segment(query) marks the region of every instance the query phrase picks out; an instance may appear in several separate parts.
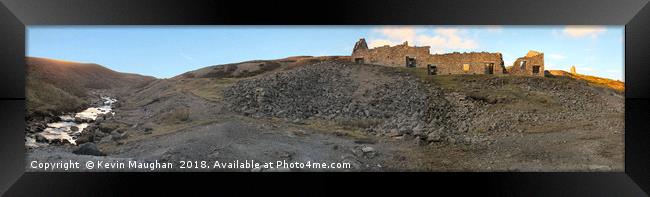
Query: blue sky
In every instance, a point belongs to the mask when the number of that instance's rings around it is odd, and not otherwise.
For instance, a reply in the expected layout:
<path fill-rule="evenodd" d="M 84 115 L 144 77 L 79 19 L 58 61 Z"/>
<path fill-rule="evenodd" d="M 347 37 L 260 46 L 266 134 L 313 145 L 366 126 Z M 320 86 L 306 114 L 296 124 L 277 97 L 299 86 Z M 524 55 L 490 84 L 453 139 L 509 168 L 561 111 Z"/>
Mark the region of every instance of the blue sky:
<path fill-rule="evenodd" d="M 27 55 L 31 56 L 100 64 L 117 71 L 142 74 L 163 78 L 168 78 L 192 70 L 207 66 L 251 60 L 274 59 L 300 55 L 320 56 L 325 55 L 350 55 L 354 43 L 360 38 L 366 38 L 370 46 L 393 45 L 408 41 L 410 45 L 431 46 L 431 53 L 463 52 L 476 51 L 499 52 L 503 54 L 506 66 L 510 66 L 516 58 L 523 56 L 530 50 L 544 51 L 546 69 L 570 70 L 571 65 L 575 65 L 579 73 L 623 80 L 624 70 L 624 26 L 27 26 Z"/>

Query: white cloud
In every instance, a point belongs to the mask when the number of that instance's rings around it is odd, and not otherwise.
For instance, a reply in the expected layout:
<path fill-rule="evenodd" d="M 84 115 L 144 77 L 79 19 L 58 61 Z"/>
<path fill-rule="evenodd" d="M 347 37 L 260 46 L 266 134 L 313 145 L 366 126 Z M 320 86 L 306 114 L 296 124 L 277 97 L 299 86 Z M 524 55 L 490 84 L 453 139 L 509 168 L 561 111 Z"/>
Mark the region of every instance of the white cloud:
<path fill-rule="evenodd" d="M 561 60 L 566 59 L 566 56 L 565 56 L 561 54 L 550 54 L 546 56 L 550 58 L 550 59 Z"/>
<path fill-rule="evenodd" d="M 387 45 L 395 45 L 392 41 L 385 39 L 372 39 L 368 42 L 369 48 L 373 48 L 382 46 Z"/>
<path fill-rule="evenodd" d="M 387 28 L 382 28 L 375 31 L 377 31 L 385 36 L 389 39 L 392 40 L 413 41 L 412 39 L 416 37 L 416 31 L 414 28 L 408 27 L 385 27 Z"/>
<path fill-rule="evenodd" d="M 369 47 L 376 47 L 386 45 L 394 45 L 397 43 L 403 43 L 404 41 L 408 41 L 410 45 L 425 46 L 431 46 L 434 53 L 441 53 L 449 50 L 468 49 L 474 49 L 478 48 L 478 42 L 464 34 L 462 30 L 455 28 L 437 28 L 429 31 L 423 30 L 419 30 L 409 27 L 387 27 L 385 28 L 378 29 L 374 31 L 380 34 L 380 38 L 373 39 L 369 39 Z"/>
<path fill-rule="evenodd" d="M 592 38 L 596 38 L 601 34 L 605 32 L 607 30 L 603 27 L 599 26 L 568 26 L 563 29 L 562 33 L 570 37 L 579 38 L 589 37 Z"/>
<path fill-rule="evenodd" d="M 439 28 L 433 31 L 439 35 L 435 36 L 433 40 L 438 39 L 438 42 L 434 42 L 430 43 L 432 47 L 437 47 L 453 49 L 474 49 L 478 48 L 478 43 L 474 40 L 470 38 L 466 38 L 461 36 L 460 30 L 452 28 Z"/>

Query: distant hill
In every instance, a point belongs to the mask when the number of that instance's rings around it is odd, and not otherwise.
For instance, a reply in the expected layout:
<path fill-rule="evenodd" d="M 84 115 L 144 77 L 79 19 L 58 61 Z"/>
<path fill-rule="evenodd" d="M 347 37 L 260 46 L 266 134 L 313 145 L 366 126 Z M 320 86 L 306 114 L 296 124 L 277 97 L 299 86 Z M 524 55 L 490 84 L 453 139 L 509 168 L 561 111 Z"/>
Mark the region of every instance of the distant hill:
<path fill-rule="evenodd" d="M 187 72 L 173 78 L 175 79 L 192 78 L 237 78 L 254 76 L 263 73 L 276 70 L 286 70 L 325 61 L 340 60 L 345 60 L 349 61 L 349 56 L 294 56 L 286 58 L 273 60 L 255 60 L 229 64 L 218 65 L 210 66 Z"/>
<path fill-rule="evenodd" d="M 108 89 L 136 87 L 155 80 L 153 77 L 117 72 L 109 69 L 97 64 L 81 63 L 51 59 L 32 57 L 26 57 L 26 86 L 27 110 L 28 116 L 38 113 L 44 114 L 65 111 L 72 111 L 80 108 L 86 104 L 84 97 L 88 96 L 88 91 L 92 89 Z"/>
<path fill-rule="evenodd" d="M 119 87 L 132 86 L 155 79 L 154 77 L 144 76 L 136 74 L 123 73 L 117 72 L 97 64 L 72 62 L 52 59 L 29 57 L 26 59 L 27 67 L 27 76 L 34 77 L 63 89 L 68 90 L 78 96 L 84 96 L 82 91 L 76 90 L 75 88 L 107 89 Z"/>
<path fill-rule="evenodd" d="M 548 70 L 549 74 L 553 76 L 560 77 L 569 77 L 571 78 L 585 81 L 592 85 L 612 89 L 620 93 L 623 93 L 625 89 L 625 83 L 621 81 L 604 78 L 594 76 L 579 74 L 574 74 L 566 71 L 560 70 Z"/>

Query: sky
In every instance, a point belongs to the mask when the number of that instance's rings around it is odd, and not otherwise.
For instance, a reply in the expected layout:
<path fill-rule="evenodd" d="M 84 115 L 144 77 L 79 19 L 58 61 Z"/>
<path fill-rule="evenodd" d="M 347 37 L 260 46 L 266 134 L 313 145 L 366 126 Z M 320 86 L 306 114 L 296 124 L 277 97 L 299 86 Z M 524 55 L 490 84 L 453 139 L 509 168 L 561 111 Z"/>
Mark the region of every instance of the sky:
<path fill-rule="evenodd" d="M 499 52 L 503 54 L 505 65 L 510 67 L 516 58 L 524 56 L 530 49 L 545 53 L 545 70 L 569 70 L 571 66 L 575 66 L 578 73 L 603 77 L 624 81 L 624 26 L 27 26 L 26 56 L 49 58 L 88 63 L 96 63 L 120 72 L 136 73 L 161 78 L 169 78 L 193 70 L 208 66 L 252 60 L 278 59 L 291 56 L 306 55 L 313 56 L 336 55 L 350 55 L 355 42 L 365 37 L 370 47 L 400 44 L 407 40 L 411 46 L 431 46 L 431 53 L 468 52 Z"/>

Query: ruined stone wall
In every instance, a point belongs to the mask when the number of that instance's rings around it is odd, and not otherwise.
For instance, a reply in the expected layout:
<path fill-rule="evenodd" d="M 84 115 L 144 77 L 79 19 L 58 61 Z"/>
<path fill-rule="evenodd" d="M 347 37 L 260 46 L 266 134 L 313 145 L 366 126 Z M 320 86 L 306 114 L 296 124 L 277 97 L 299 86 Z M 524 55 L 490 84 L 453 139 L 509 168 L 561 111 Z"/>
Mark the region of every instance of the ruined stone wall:
<path fill-rule="evenodd" d="M 365 40 L 365 39 L 361 38 L 363 39 L 361 39 L 355 43 L 355 45 L 353 49 L 353 54 L 356 53 L 364 51 L 367 51 L 369 49 Z"/>
<path fill-rule="evenodd" d="M 513 64 L 512 67 L 509 72 L 514 75 L 519 75 L 540 76 L 544 76 L 544 55 L 545 54 L 534 51 L 529 51 L 527 55 L 523 57 L 518 58 Z M 539 66 L 538 72 L 536 73 L 533 72 L 535 66 Z M 524 66 L 522 68 L 522 62 L 524 61 L 526 62 Z"/>
<path fill-rule="evenodd" d="M 436 54 L 432 55 L 427 59 L 426 64 L 431 64 L 436 66 L 438 71 L 437 74 L 441 75 L 450 74 L 488 74 L 487 66 L 492 64 L 492 73 L 495 75 L 499 75 L 504 74 L 505 69 L 503 64 L 502 55 L 499 53 L 492 53 L 482 52 L 478 53 L 474 52 L 470 53 L 462 53 L 454 52 L 456 53 L 440 54 Z M 469 65 L 469 70 L 465 72 L 464 67 L 465 63 Z"/>
<path fill-rule="evenodd" d="M 351 58 L 355 62 L 395 67 L 406 67 L 406 57 L 415 58 L 415 66 L 421 68 L 427 68 L 428 65 L 435 65 L 437 70 L 436 74 L 440 75 L 455 74 L 490 74 L 490 66 L 493 75 L 500 75 L 505 73 L 505 69 L 502 54 L 498 53 L 478 52 L 464 53 L 430 54 L 430 46 L 408 46 L 408 42 L 391 47 L 387 45 L 370 49 L 369 50 L 364 39 L 360 39 L 355 45 Z M 467 64 L 467 70 L 464 68 Z"/>
<path fill-rule="evenodd" d="M 423 61 L 427 59 L 430 55 L 429 48 L 431 47 L 426 46 L 424 47 L 410 46 L 405 42 L 404 44 L 398 45 L 392 47 L 388 46 L 388 45 L 371 49 L 365 50 L 355 50 L 352 55 L 352 61 L 358 58 L 363 58 L 363 62 L 368 64 L 372 64 L 395 67 L 406 67 L 406 57 L 415 58 L 416 62 L 416 67 L 426 67 Z"/>

